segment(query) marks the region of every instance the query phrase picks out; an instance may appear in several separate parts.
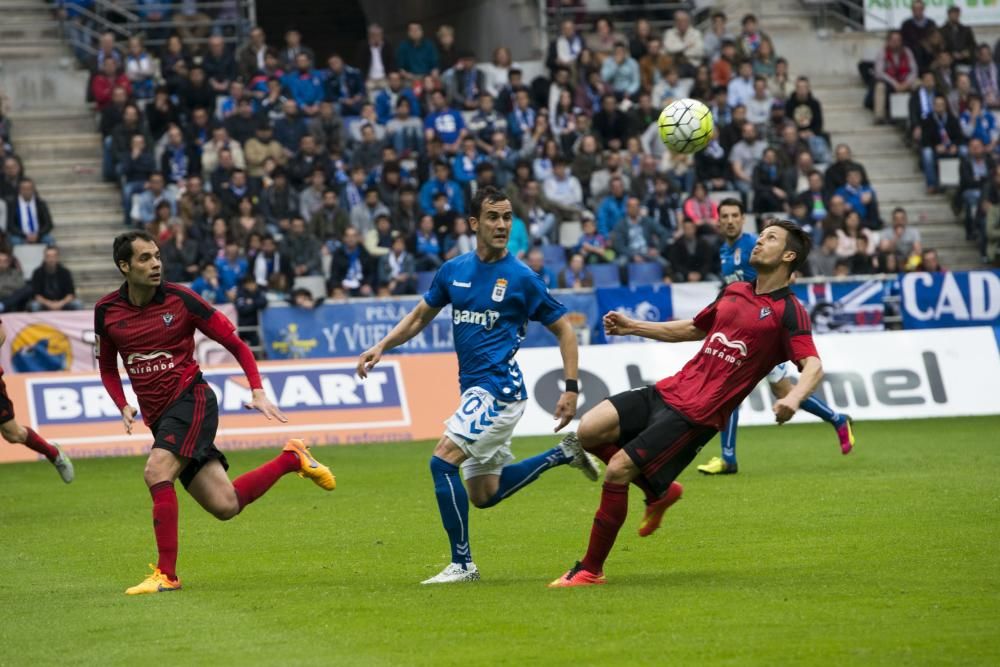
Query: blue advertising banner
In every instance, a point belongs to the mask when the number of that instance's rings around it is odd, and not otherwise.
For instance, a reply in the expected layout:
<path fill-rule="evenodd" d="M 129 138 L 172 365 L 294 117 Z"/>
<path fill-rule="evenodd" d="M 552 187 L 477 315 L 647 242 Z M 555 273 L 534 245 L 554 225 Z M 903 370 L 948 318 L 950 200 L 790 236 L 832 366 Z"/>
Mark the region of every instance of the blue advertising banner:
<path fill-rule="evenodd" d="M 601 288 L 596 290 L 597 311 L 602 315 L 610 311 L 618 311 L 633 319 L 649 321 L 663 321 L 672 319 L 673 309 L 670 285 L 661 284 L 649 286 L 609 288 Z M 644 339 L 632 336 L 616 337 L 610 340 L 605 339 L 602 326 L 598 326 L 598 330 L 592 342 L 605 343 L 648 342 Z"/>
<path fill-rule="evenodd" d="M 796 284 L 792 285 L 794 293 L 810 314 L 814 332 L 823 333 L 884 330 L 885 301 L 887 290 L 892 290 L 892 281 L 873 280 L 855 282 L 839 282 Z"/>
<path fill-rule="evenodd" d="M 264 345 L 269 359 L 287 359 L 349 357 L 360 354 L 383 338 L 420 300 L 415 298 L 370 300 L 323 304 L 311 310 L 294 307 L 270 307 L 261 313 L 260 320 Z M 451 308 L 447 305 L 423 332 L 393 352 L 410 354 L 453 351 Z M 554 296 L 568 307 L 570 319 L 576 329 L 587 332 L 580 339 L 585 343 L 592 340 L 593 328 L 599 325 L 595 296 L 589 292 L 558 291 Z M 538 322 L 530 322 L 522 347 L 554 346 L 556 342 L 551 333 Z"/>
<path fill-rule="evenodd" d="M 901 292 L 904 328 L 909 329 L 975 326 L 996 326 L 1000 320 L 1000 271 L 994 270 L 981 271 L 907 274 L 901 278 Z"/>

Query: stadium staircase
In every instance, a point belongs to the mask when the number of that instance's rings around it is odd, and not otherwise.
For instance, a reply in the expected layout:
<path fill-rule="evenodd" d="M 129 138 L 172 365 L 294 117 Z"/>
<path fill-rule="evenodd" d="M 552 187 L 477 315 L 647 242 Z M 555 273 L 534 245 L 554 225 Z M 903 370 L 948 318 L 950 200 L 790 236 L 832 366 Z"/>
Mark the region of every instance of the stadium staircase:
<path fill-rule="evenodd" d="M 122 229 L 122 212 L 118 186 L 101 180 L 102 141 L 96 128 L 95 113 L 84 101 L 87 73 L 77 68 L 76 61 L 60 36 L 60 26 L 45 2 L 26 0 L 0 0 L 0 88 L 10 101 L 13 126 L 12 142 L 18 155 L 23 159 L 26 173 L 36 182 L 40 196 L 49 203 L 54 223 L 53 235 L 62 252 L 63 263 L 73 272 L 79 298 L 90 306 L 120 280 L 111 260 L 111 241 Z"/>

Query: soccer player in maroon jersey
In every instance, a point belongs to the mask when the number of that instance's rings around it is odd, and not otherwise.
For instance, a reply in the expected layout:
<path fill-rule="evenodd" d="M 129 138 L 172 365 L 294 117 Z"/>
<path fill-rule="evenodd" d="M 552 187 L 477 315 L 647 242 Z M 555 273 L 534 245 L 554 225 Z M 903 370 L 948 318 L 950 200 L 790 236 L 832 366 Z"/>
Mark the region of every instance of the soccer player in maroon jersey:
<path fill-rule="evenodd" d="M 139 230 L 120 234 L 114 241 L 114 262 L 126 279 L 119 289 L 101 299 L 95 307 L 95 329 L 102 382 L 121 413 L 126 432 L 131 433 L 137 409 L 127 404 L 117 366 L 120 355 L 141 409 L 142 417 L 155 438 L 143 474 L 152 497 L 154 531 L 160 560 L 150 577 L 125 592 L 130 595 L 178 590 L 182 587 L 176 573 L 178 504 L 173 482 L 178 478 L 193 498 L 216 518 L 227 521 L 269 490 L 282 475 L 295 472 L 327 490 L 335 489 L 335 480 L 329 468 L 317 462 L 301 440 L 290 439 L 278 457 L 230 482 L 226 472 L 229 464 L 214 443 L 219 418 L 215 394 L 203 378 L 194 356 L 194 332 L 196 328 L 228 349 L 238 359 L 252 390 L 252 400 L 244 407 L 260 411 L 269 420 L 288 421 L 264 393 L 254 357 L 229 320 L 188 288 L 162 281 L 160 253 L 153 237 Z"/>
<path fill-rule="evenodd" d="M 48 461 L 54 465 L 63 481 L 68 484 L 73 481 L 75 475 L 73 465 L 69 457 L 55 444 L 51 444 L 32 429 L 23 426 L 16 422 L 13 405 L 7 393 L 6 385 L 3 380 L 3 369 L 0 367 L 0 434 L 8 442 L 12 444 L 22 444 L 41 455 L 45 456 Z M 6 340 L 6 332 L 0 322 L 0 347 Z"/>
<path fill-rule="evenodd" d="M 674 481 L 700 450 L 722 427 L 731 413 L 776 364 L 791 359 L 801 370 L 800 380 L 791 392 L 774 402 L 773 411 L 779 425 L 789 420 L 822 379 L 822 365 L 812 339 L 810 317 L 788 288 L 793 272 L 806 261 L 812 243 L 807 233 L 791 222 L 775 220 L 761 232 L 749 258 L 758 275 L 755 282 L 735 282 L 725 287 L 714 302 L 690 320 L 666 322 L 641 322 L 611 311 L 604 318 L 605 332 L 610 335 L 634 335 L 665 342 L 705 340 L 700 352 L 677 373 L 652 386 L 624 392 L 608 398 L 583 416 L 576 436 L 586 449 L 608 463 L 600 505 L 594 520 L 586 556 L 549 587 L 585 586 L 606 583 L 602 568 L 627 514 L 629 483 L 635 483 L 646 495 L 646 512 L 639 530 L 642 537 L 656 531 L 666 509 L 680 498 L 683 488 Z"/>

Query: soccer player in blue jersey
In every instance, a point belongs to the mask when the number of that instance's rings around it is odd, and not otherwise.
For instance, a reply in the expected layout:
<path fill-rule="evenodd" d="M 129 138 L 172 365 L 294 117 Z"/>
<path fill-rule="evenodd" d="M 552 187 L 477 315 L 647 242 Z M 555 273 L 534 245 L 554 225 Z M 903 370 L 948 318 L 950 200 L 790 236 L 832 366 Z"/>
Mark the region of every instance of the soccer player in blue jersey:
<path fill-rule="evenodd" d="M 743 204 L 737 199 L 725 199 L 719 205 L 720 230 L 723 242 L 720 248 L 721 271 L 725 284 L 741 281 L 751 281 L 757 278 L 756 270 L 749 264 L 750 256 L 757 239 L 755 235 L 743 231 L 744 219 Z M 707 463 L 696 467 L 702 474 L 733 474 L 739 471 L 735 451 L 739 411 L 734 409 L 721 433 L 722 457 L 714 457 Z M 802 409 L 830 423 L 836 429 L 842 453 L 846 455 L 851 452 L 855 442 L 851 421 L 848 415 L 838 413 L 815 395 L 811 395 L 800 404 Z M 767 376 L 772 392 L 777 398 L 782 398 L 790 392 L 793 386 L 789 378 L 790 367 L 787 362 L 774 367 Z"/>
<path fill-rule="evenodd" d="M 513 219 L 511 203 L 505 194 L 492 187 L 483 187 L 476 194 L 471 205 L 469 223 L 476 236 L 476 250 L 451 259 L 440 268 L 420 303 L 381 341 L 358 358 L 358 373 L 363 379 L 384 353 L 406 342 L 425 328 L 445 305 L 451 305 L 455 349 L 458 357 L 461 399 L 431 457 L 430 468 L 442 521 L 451 545 L 451 564 L 423 584 L 453 583 L 479 580 L 480 574 L 472 559 L 469 540 L 469 501 L 481 508 L 493 507 L 537 479 L 546 470 L 566 464 L 580 469 L 589 480 L 596 481 L 599 473 L 597 461 L 584 451 L 575 437 L 566 437 L 560 445 L 515 464 L 510 446 L 512 434 L 526 407 L 527 392 L 520 369 L 514 358 L 525 335 L 529 320 L 542 322 L 557 338 L 563 362 L 565 388 L 555 408 L 556 432 L 568 425 L 575 415 L 578 395 L 578 344 L 564 306 L 552 297 L 536 273 L 506 250 Z M 466 485 L 459 479 L 460 468 Z"/>

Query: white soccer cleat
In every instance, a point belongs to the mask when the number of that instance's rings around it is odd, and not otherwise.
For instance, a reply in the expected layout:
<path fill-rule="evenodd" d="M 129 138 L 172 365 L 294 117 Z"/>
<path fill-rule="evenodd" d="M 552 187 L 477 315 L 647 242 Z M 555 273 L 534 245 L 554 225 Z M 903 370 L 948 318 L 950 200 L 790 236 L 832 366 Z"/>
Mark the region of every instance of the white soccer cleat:
<path fill-rule="evenodd" d="M 431 584 L 441 584 L 471 582 L 480 580 L 480 574 L 474 563 L 469 563 L 465 565 L 454 563 L 450 563 L 447 567 L 438 574 L 420 583 L 424 585 Z"/>
<path fill-rule="evenodd" d="M 597 481 L 600 473 L 600 464 L 597 458 L 584 450 L 577 437 L 575 432 L 571 432 L 566 434 L 559 446 L 567 457 L 572 457 L 568 465 L 573 468 L 579 469 L 589 481 Z"/>
<path fill-rule="evenodd" d="M 75 477 L 74 467 L 71 460 L 67 454 L 66 455 L 58 444 L 52 444 L 60 453 L 58 457 L 52 462 L 63 481 L 67 484 L 71 483 Z"/>

